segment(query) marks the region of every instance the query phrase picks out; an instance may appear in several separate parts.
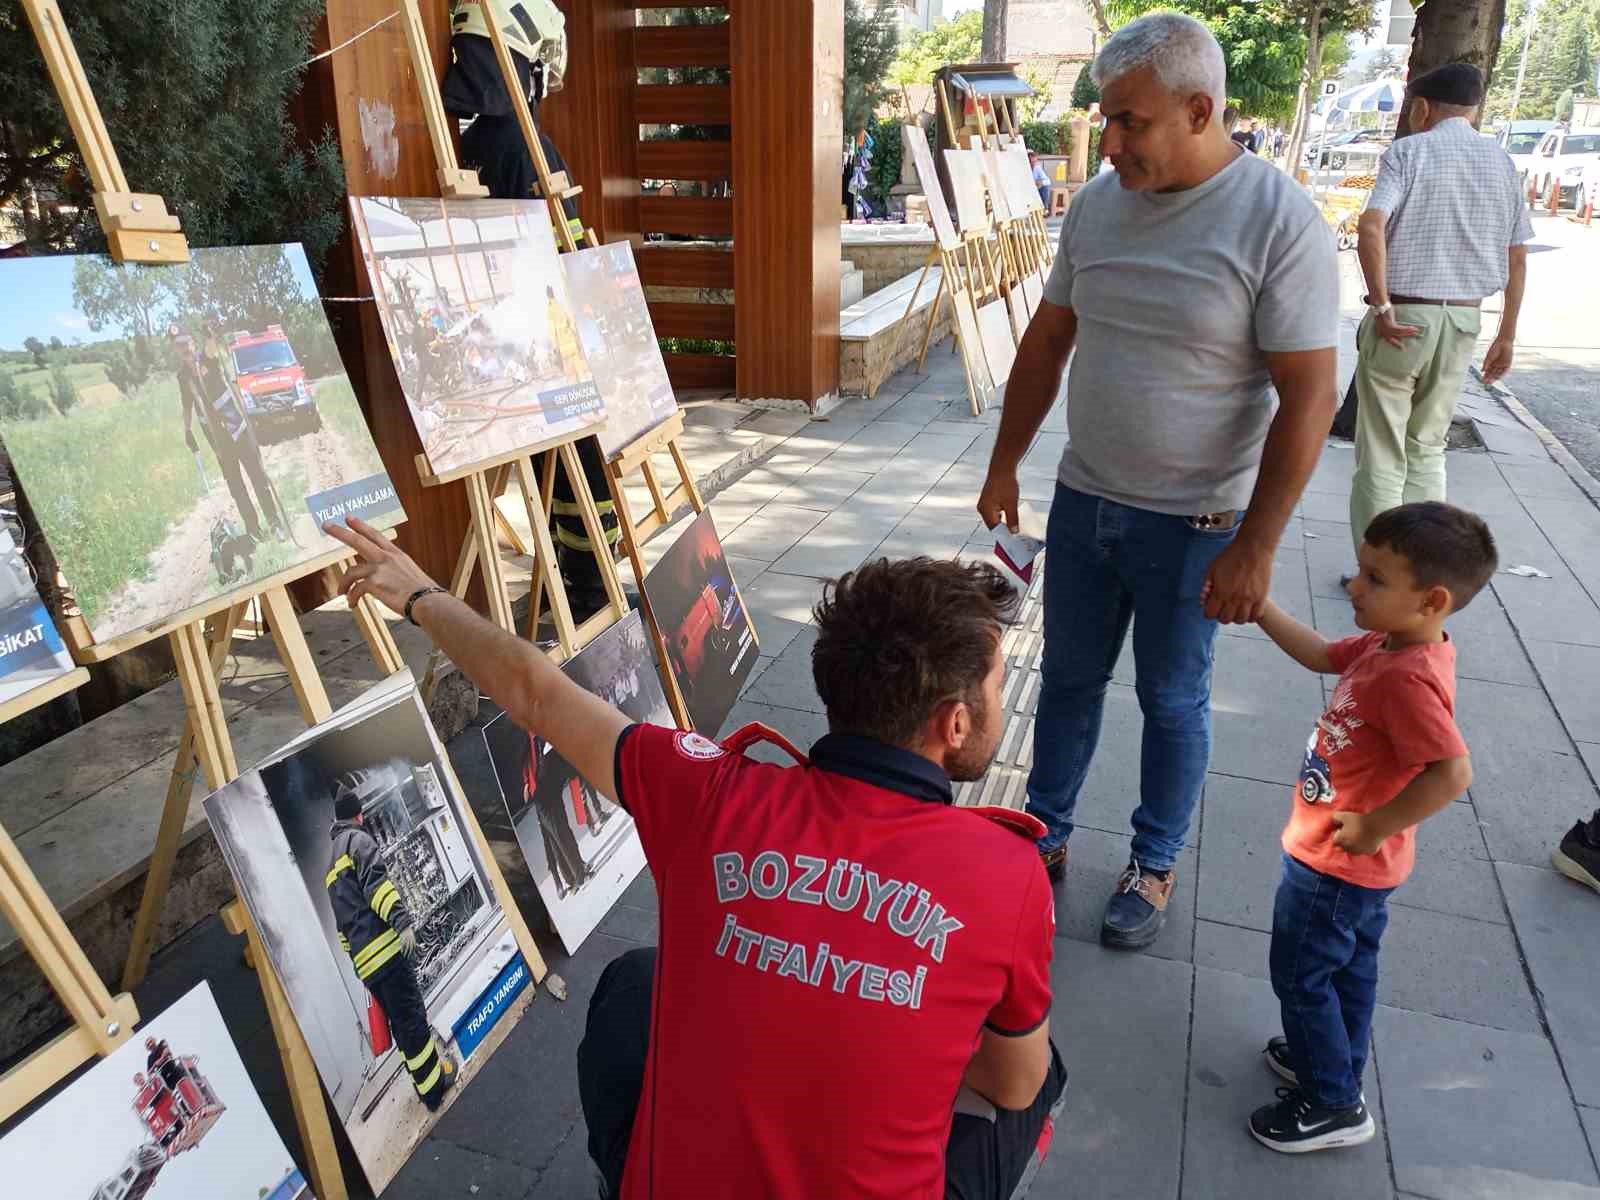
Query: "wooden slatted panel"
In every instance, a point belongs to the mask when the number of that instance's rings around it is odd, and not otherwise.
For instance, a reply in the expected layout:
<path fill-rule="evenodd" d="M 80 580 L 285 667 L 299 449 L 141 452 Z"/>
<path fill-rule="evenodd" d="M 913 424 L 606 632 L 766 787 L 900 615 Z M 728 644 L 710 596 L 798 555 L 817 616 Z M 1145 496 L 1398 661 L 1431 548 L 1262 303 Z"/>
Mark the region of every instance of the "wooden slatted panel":
<path fill-rule="evenodd" d="M 733 212 L 731 198 L 717 198 L 641 196 L 639 200 L 639 228 L 644 233 L 658 232 L 706 236 L 731 236 L 733 232 Z"/>
<path fill-rule="evenodd" d="M 679 246 L 672 243 L 654 243 L 635 247 L 634 256 L 641 280 L 646 286 L 670 286 L 732 289 L 733 284 L 733 256 L 731 251 L 701 247 Z"/>
<path fill-rule="evenodd" d="M 648 306 L 656 334 L 662 337 L 677 337 L 731 340 L 734 333 L 734 309 L 732 304 L 665 302 L 651 301 Z"/>
<path fill-rule="evenodd" d="M 640 27 L 634 30 L 635 65 L 640 68 L 653 67 L 728 66 L 730 62 L 728 26 L 725 22 L 713 25 Z"/>
<path fill-rule="evenodd" d="M 731 88 L 727 85 L 704 84 L 684 85 L 642 85 L 635 86 L 634 101 L 635 119 L 641 124 L 694 124 L 725 125 L 731 122 Z"/>
<path fill-rule="evenodd" d="M 706 388 L 733 391 L 736 377 L 736 359 L 732 356 L 666 353 L 664 359 L 669 379 L 675 389 Z"/>
<path fill-rule="evenodd" d="M 637 149 L 637 164 L 640 177 L 647 179 L 697 180 L 717 180 L 730 178 L 732 173 L 732 147 L 730 142 L 683 139 L 664 139 L 640 142 Z"/>

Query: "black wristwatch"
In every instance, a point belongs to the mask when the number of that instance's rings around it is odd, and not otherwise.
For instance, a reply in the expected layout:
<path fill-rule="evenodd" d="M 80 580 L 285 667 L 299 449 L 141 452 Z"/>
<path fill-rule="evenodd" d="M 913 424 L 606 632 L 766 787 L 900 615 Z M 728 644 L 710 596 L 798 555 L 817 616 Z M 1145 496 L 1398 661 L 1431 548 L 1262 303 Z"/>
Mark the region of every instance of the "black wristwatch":
<path fill-rule="evenodd" d="M 439 585 L 431 585 L 417 590 L 409 596 L 404 606 L 403 614 L 406 621 L 416 626 L 417 624 L 413 616 L 413 609 L 416 603 L 425 596 L 436 593 L 443 594 L 449 590 Z"/>

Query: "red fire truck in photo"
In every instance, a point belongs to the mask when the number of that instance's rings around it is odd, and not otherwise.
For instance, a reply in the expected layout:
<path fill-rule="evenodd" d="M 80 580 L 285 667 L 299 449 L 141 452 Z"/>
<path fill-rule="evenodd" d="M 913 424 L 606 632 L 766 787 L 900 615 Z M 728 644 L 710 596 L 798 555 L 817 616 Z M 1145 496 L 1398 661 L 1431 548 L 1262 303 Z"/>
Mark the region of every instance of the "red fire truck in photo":
<path fill-rule="evenodd" d="M 270 325 L 260 332 L 236 331 L 229 335 L 228 345 L 250 422 L 261 445 L 271 444 L 321 429 L 321 419 L 305 373 L 281 325 Z"/>

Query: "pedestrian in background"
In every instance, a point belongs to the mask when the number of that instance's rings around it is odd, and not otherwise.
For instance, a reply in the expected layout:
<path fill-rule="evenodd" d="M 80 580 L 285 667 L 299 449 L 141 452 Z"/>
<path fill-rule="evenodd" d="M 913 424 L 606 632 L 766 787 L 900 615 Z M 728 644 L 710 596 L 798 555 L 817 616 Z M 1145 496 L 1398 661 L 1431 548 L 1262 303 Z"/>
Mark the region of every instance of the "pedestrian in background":
<path fill-rule="evenodd" d="M 1381 157 L 1377 181 L 1358 223 L 1358 253 L 1367 288 L 1369 310 L 1358 331 L 1356 465 L 1350 505 L 1351 533 L 1357 550 L 1371 518 L 1404 502 L 1445 499 L 1446 491 L 1444 450 L 1451 419 L 1480 329 L 1482 299 L 1505 290 L 1500 326 L 1484 360 L 1483 377 L 1492 384 L 1509 370 L 1526 276 L 1526 244 L 1534 238 L 1515 167 L 1503 147 L 1479 134 L 1470 122 L 1483 98 L 1483 77 L 1475 66 L 1455 62 L 1414 79 L 1407 90 L 1412 135 L 1395 141 Z"/>
<path fill-rule="evenodd" d="M 1107 687 L 1131 622 L 1143 732 L 1139 804 L 1132 816 L 1131 855 L 1104 912 L 1101 940 L 1131 950 L 1151 945 L 1162 929 L 1178 859 L 1200 798 L 1211 747 L 1210 698 L 1213 649 L 1219 623 L 1255 621 L 1266 599 L 1277 543 L 1319 455 L 1333 415 L 1339 272 L 1331 235 L 1317 207 L 1291 178 L 1231 143 L 1222 125 L 1227 73 L 1221 48 L 1204 25 L 1187 16 L 1157 12 L 1126 25 L 1107 41 L 1092 68 L 1105 121 L 1101 145 L 1117 176 L 1087 182 L 1068 209 L 1052 274 L 1020 346 L 978 510 L 987 526 L 1018 526 L 1018 466 L 1057 396 L 1070 354 L 1069 440 L 1059 467 L 1047 534 L 1043 675 L 1027 810 L 1047 826 L 1038 850 L 1054 880 L 1064 876 L 1075 807 L 1098 742 Z"/>

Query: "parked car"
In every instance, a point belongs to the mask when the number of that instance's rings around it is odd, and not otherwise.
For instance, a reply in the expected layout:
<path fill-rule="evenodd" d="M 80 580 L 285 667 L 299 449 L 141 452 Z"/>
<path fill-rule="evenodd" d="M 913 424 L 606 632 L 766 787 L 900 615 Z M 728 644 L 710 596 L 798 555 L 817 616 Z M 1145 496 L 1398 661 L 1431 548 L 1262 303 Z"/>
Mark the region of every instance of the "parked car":
<path fill-rule="evenodd" d="M 1541 204 L 1548 204 L 1557 192 L 1557 207 L 1572 203 L 1576 204 L 1582 188 L 1582 175 L 1586 165 L 1600 159 L 1600 128 L 1563 129 L 1558 127 L 1547 132 L 1532 155 L 1532 163 L 1524 177 Z"/>
<path fill-rule="evenodd" d="M 1549 120 L 1518 120 L 1502 127 L 1494 135 L 1498 143 L 1506 150 L 1520 174 L 1525 176 L 1534 158 L 1535 153 L 1545 135 L 1557 127 L 1557 123 Z"/>
<path fill-rule="evenodd" d="M 1358 162 L 1375 162 L 1392 139 L 1392 133 L 1377 129 L 1360 129 L 1337 134 L 1320 144 L 1318 139 L 1309 139 L 1304 154 L 1304 160 L 1307 167 L 1341 170 Z"/>

